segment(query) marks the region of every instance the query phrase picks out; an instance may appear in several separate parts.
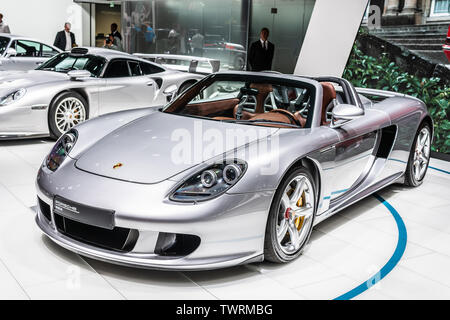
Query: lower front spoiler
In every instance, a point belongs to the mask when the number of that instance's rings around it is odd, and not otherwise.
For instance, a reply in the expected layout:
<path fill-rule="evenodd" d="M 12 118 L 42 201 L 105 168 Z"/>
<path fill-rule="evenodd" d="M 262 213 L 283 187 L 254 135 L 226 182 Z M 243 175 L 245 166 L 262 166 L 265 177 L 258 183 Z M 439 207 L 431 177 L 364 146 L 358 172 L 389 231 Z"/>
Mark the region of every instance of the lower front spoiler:
<path fill-rule="evenodd" d="M 228 256 L 218 256 L 209 258 L 193 259 L 189 259 L 189 257 L 168 257 L 155 254 L 143 254 L 123 253 L 115 252 L 92 246 L 75 240 L 66 236 L 55 230 L 51 224 L 38 213 L 35 219 L 38 226 L 52 241 L 68 250 L 87 257 L 119 265 L 158 270 L 187 271 L 194 271 L 218 269 L 255 262 L 260 262 L 264 260 L 263 255 L 255 255 L 254 253 Z"/>

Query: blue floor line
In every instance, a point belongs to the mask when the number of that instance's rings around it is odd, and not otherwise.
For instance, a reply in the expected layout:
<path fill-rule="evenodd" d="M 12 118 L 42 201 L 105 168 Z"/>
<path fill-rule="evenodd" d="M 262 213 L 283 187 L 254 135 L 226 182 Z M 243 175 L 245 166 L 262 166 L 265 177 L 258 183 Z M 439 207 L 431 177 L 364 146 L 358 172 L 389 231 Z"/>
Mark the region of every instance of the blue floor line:
<path fill-rule="evenodd" d="M 362 283 L 358 286 L 351 290 L 334 299 L 335 300 L 348 300 L 353 298 L 367 290 L 380 281 L 388 274 L 393 270 L 400 260 L 406 248 L 407 240 L 407 234 L 406 227 L 403 220 L 399 214 L 391 204 L 384 199 L 378 194 L 374 194 L 375 198 L 381 202 L 390 212 L 394 218 L 396 222 L 398 230 L 398 238 L 397 245 L 393 254 L 389 260 L 379 271 L 366 281 Z"/>

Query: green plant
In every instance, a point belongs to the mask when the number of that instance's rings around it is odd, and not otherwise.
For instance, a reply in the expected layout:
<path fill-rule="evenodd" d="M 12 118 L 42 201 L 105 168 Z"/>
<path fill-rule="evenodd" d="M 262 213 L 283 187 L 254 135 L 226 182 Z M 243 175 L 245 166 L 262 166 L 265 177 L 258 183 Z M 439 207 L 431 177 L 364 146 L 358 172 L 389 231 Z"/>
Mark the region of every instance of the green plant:
<path fill-rule="evenodd" d="M 434 123 L 434 141 L 431 150 L 444 153 L 450 153 L 450 122 L 449 118 L 450 104 L 450 87 L 446 84 L 440 84 L 440 78 L 420 78 L 400 69 L 394 62 L 390 60 L 387 54 L 384 54 L 379 57 L 373 57 L 365 55 L 358 47 L 356 42 L 344 73 L 343 77 L 350 81 L 354 86 L 393 91 L 410 95 L 421 99 L 427 106 Z"/>

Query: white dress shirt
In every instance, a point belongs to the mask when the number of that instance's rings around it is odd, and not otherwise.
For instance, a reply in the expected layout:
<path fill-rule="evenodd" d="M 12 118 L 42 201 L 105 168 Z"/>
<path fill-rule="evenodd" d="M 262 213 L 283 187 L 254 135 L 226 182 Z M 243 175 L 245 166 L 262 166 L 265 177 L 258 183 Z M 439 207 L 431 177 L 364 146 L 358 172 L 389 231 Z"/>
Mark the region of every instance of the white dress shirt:
<path fill-rule="evenodd" d="M 267 40 L 265 41 L 261 39 L 260 40 L 261 44 L 264 49 L 267 50 L 268 48 L 268 42 Z"/>
<path fill-rule="evenodd" d="M 70 32 L 64 31 L 65 32 L 66 40 L 66 44 L 65 51 L 70 51 L 72 48 L 72 42 Z"/>

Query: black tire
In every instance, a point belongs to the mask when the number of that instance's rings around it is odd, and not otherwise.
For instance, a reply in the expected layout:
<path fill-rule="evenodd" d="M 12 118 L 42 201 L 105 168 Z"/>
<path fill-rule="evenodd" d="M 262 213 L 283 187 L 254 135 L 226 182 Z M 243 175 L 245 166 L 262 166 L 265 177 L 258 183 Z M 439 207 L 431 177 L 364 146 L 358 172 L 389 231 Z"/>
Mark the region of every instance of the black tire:
<path fill-rule="evenodd" d="M 316 188 L 313 177 L 307 169 L 303 167 L 298 167 L 290 172 L 283 180 L 276 192 L 271 206 L 266 227 L 264 245 L 264 256 L 265 260 L 276 263 L 285 263 L 296 259 L 301 253 L 309 239 L 313 228 L 317 204 L 317 199 Z M 314 197 L 314 203 L 313 212 L 309 226 L 308 225 L 304 239 L 298 249 L 293 254 L 286 254 L 282 249 L 277 239 L 277 226 L 280 213 L 279 210 L 282 196 L 289 183 L 296 177 L 301 175 L 306 176 L 311 184 L 312 188 L 312 193 Z"/>
<path fill-rule="evenodd" d="M 71 127 L 64 131 L 58 126 L 56 118 L 56 113 L 59 105 L 64 101 L 69 98 L 76 99 L 81 103 L 79 105 L 80 109 L 80 113 L 84 115 L 84 120 L 80 119 L 81 120 L 74 120 L 77 122 L 76 124 L 80 123 L 88 119 L 89 115 L 89 109 L 88 104 L 86 100 L 83 96 L 76 92 L 72 91 L 67 91 L 69 92 L 64 92 L 58 95 L 53 101 L 50 106 L 48 116 L 48 123 L 49 127 L 50 135 L 53 139 L 57 139 L 66 132 L 71 129 Z"/>
<path fill-rule="evenodd" d="M 191 82 L 186 82 L 181 85 L 178 91 L 178 95 L 181 95 L 183 93 L 192 86 L 195 82 L 189 81 Z"/>
<path fill-rule="evenodd" d="M 431 149 L 428 155 L 428 159 L 426 165 L 425 170 L 422 176 L 418 180 L 414 173 L 414 158 L 416 154 L 416 147 L 418 138 L 423 129 L 427 129 L 430 139 L 430 148 L 431 146 L 431 129 L 428 123 L 423 122 L 417 131 L 410 151 L 407 167 L 405 173 L 405 180 L 404 184 L 411 187 L 416 187 L 422 184 L 427 172 L 430 159 L 430 155 Z"/>

